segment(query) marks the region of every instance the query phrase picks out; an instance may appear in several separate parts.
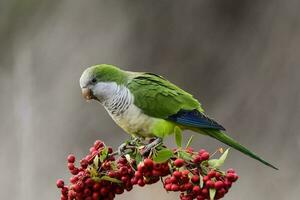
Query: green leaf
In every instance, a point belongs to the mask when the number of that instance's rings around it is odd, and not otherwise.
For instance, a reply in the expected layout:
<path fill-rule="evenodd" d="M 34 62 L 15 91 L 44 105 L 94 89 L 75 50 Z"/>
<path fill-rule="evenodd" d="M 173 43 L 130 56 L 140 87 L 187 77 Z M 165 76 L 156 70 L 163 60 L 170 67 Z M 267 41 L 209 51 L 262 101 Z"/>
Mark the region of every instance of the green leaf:
<path fill-rule="evenodd" d="M 200 181 L 200 188 L 203 188 L 204 182 L 203 181 L 203 177 L 200 173 L 199 175 Z"/>
<path fill-rule="evenodd" d="M 98 177 L 92 177 L 92 180 L 96 182 L 100 182 L 102 180 Z"/>
<path fill-rule="evenodd" d="M 188 148 L 191 144 L 194 136 L 192 135 L 189 139 L 187 143 L 186 148 Z"/>
<path fill-rule="evenodd" d="M 91 176 L 92 177 L 96 177 L 98 174 L 96 169 L 92 167 L 89 168 L 89 172 Z"/>
<path fill-rule="evenodd" d="M 175 134 L 175 138 L 177 146 L 181 148 L 182 146 L 182 131 L 181 130 L 177 125 L 174 129 Z"/>
<path fill-rule="evenodd" d="M 229 150 L 229 148 L 227 149 L 226 150 L 221 156 L 219 159 L 220 166 L 221 165 L 223 165 L 227 157 Z"/>
<path fill-rule="evenodd" d="M 193 159 L 191 155 L 188 153 L 182 150 L 180 151 L 178 151 L 178 156 L 183 159 L 189 161 L 191 161 Z"/>
<path fill-rule="evenodd" d="M 131 163 L 131 158 L 129 154 L 125 154 L 125 157 L 128 163 Z"/>
<path fill-rule="evenodd" d="M 211 167 L 216 168 L 217 168 L 218 164 L 218 159 L 210 159 L 212 160 L 208 160 L 208 163 Z"/>
<path fill-rule="evenodd" d="M 216 193 L 216 189 L 212 188 L 209 189 L 210 200 L 214 200 L 215 195 Z"/>
<path fill-rule="evenodd" d="M 208 163 L 211 167 L 216 168 L 220 168 L 224 163 L 227 157 L 229 150 L 228 148 L 221 156 L 219 159 L 212 159 L 208 161 Z"/>
<path fill-rule="evenodd" d="M 115 183 L 121 183 L 123 182 L 117 179 L 113 178 L 112 178 L 108 176 L 103 176 L 99 179 L 102 180 L 104 180 L 109 181 Z"/>
<path fill-rule="evenodd" d="M 99 157 L 100 156 L 96 155 L 93 161 L 94 166 L 95 164 L 96 169 L 100 168 L 99 167 Z"/>
<path fill-rule="evenodd" d="M 136 163 L 137 166 L 140 162 L 142 162 L 142 157 L 140 153 L 138 152 L 140 151 L 136 151 L 135 159 Z"/>
<path fill-rule="evenodd" d="M 171 150 L 164 148 L 166 149 L 163 149 L 157 152 L 157 154 L 153 157 L 153 161 L 157 163 L 163 163 L 170 159 L 174 154 L 173 153 Z"/>
<path fill-rule="evenodd" d="M 105 147 L 104 148 L 100 153 L 100 162 L 103 162 L 107 157 L 108 153 L 108 149 L 109 148 Z"/>
<path fill-rule="evenodd" d="M 111 162 L 111 167 L 113 171 L 117 171 L 118 170 L 116 162 Z"/>

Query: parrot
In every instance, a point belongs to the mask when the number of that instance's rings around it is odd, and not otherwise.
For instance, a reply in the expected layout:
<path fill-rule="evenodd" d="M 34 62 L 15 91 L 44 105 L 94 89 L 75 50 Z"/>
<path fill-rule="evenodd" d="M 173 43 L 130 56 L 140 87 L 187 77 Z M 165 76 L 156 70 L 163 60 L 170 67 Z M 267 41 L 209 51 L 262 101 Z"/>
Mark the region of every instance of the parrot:
<path fill-rule="evenodd" d="M 190 94 L 169 81 L 162 76 L 153 73 L 145 72 L 136 72 L 126 71 L 116 66 L 108 64 L 96 64 L 85 69 L 80 78 L 80 86 L 83 97 L 87 100 L 95 100 L 101 103 L 118 126 L 119 126 L 127 133 L 134 137 L 147 138 L 155 138 L 152 144 L 149 144 L 148 149 L 163 141 L 163 139 L 173 134 L 177 130 L 183 131 L 188 130 L 211 137 L 241 152 L 274 169 L 278 170 L 278 168 L 263 159 L 242 145 L 225 133 L 225 128 L 214 120 L 210 118 L 205 114 L 201 104 Z"/>

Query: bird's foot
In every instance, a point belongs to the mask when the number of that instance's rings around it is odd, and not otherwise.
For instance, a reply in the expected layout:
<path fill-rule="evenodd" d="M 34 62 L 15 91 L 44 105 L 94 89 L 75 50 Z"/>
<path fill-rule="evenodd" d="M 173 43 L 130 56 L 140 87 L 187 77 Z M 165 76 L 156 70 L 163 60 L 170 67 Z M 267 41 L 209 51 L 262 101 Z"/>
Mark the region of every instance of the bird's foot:
<path fill-rule="evenodd" d="M 163 142 L 162 138 L 156 138 L 156 139 L 144 147 L 144 148 L 141 154 L 143 155 L 141 156 L 144 156 L 148 154 L 149 154 L 150 151 L 154 148 L 162 144 L 162 140 Z"/>
<path fill-rule="evenodd" d="M 118 152 L 119 156 L 121 156 L 125 154 L 126 146 L 127 148 L 127 143 L 122 143 L 118 148 Z"/>

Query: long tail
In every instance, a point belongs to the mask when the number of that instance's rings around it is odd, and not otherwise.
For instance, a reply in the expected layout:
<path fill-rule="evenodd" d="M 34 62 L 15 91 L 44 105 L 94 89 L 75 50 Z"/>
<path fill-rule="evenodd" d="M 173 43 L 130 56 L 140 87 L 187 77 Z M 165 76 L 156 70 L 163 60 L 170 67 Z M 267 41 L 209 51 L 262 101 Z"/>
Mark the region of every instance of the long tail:
<path fill-rule="evenodd" d="M 255 159 L 268 166 L 274 169 L 278 170 L 278 168 L 269 163 L 258 156 L 249 150 L 227 135 L 223 132 L 218 130 L 206 129 L 198 129 L 197 133 L 198 132 L 203 133 L 212 137 L 226 144 L 243 153 L 249 156 L 254 159 Z"/>

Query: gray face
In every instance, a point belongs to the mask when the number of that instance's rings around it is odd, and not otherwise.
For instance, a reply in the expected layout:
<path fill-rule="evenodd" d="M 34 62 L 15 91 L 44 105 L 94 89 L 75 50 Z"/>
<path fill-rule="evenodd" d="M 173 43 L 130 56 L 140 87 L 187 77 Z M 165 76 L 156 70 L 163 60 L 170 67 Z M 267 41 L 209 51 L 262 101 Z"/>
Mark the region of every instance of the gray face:
<path fill-rule="evenodd" d="M 102 102 L 110 98 L 119 91 L 120 87 L 114 82 L 99 82 L 91 88 L 93 95 L 101 102 Z"/>

